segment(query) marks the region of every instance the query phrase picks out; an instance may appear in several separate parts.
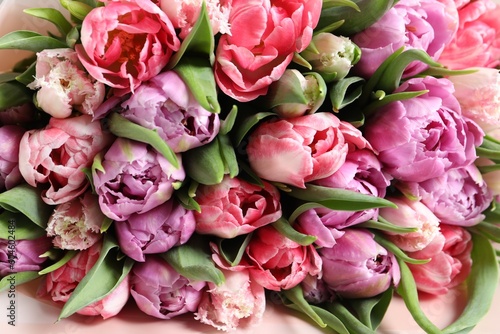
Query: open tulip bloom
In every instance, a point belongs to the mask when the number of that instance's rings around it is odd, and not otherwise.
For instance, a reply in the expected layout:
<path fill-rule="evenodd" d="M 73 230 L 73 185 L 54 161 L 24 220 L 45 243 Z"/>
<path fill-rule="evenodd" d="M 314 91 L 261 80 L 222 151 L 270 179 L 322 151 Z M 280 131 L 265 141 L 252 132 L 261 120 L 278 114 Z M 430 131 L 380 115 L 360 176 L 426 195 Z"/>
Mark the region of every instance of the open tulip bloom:
<path fill-rule="evenodd" d="M 268 303 L 278 302 L 304 314 L 313 324 L 342 333 L 376 333 L 393 298 L 403 299 L 414 320 L 426 333 L 467 333 L 486 315 L 498 284 L 500 221 L 498 175 L 500 168 L 500 6 L 491 0 L 343 0 L 198 0 L 61 0 L 57 7 L 26 10 L 33 20 L 45 19 L 58 31 L 49 35 L 17 30 L 0 37 L 0 48 L 28 50 L 34 54 L 0 76 L 0 290 L 8 289 L 14 276 L 17 285 L 42 277 L 37 295 L 62 306 L 59 320 L 77 314 L 109 318 L 119 314 L 128 302 L 138 306 L 134 310 L 165 321 L 186 313 L 202 323 L 224 331 L 260 326 Z M 419 295 L 440 296 L 458 289 L 467 293 L 467 307 L 443 328 L 436 327 L 421 310 Z"/>

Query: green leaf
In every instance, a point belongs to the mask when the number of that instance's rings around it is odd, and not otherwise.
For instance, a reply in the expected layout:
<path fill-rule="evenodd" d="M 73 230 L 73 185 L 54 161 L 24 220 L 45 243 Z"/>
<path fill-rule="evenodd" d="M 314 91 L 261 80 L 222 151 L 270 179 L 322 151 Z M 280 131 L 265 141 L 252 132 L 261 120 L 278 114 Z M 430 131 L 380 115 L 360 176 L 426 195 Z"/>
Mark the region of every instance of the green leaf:
<path fill-rule="evenodd" d="M 312 70 L 312 65 L 298 53 L 296 52 L 295 52 L 292 60 L 294 63 L 306 68 L 309 70 Z"/>
<path fill-rule="evenodd" d="M 60 0 L 61 5 L 69 11 L 71 15 L 78 19 L 79 20 L 83 20 L 86 16 L 93 8 L 93 7 L 85 3 L 79 1 L 69 0 Z"/>
<path fill-rule="evenodd" d="M 481 146 L 476 148 L 476 152 L 478 156 L 494 160 L 500 160 L 500 151 L 492 149 L 488 149 Z"/>
<path fill-rule="evenodd" d="M 282 217 L 272 224 L 275 229 L 283 235 L 289 239 L 303 246 L 307 246 L 312 244 L 317 238 L 316 236 L 308 235 L 299 232 L 293 228 L 287 220 Z"/>
<path fill-rule="evenodd" d="M 119 248 L 117 242 L 110 236 L 106 235 L 97 261 L 88 273 L 84 277 L 77 286 L 66 303 L 64 305 L 58 318 L 58 320 L 68 317 L 84 307 L 105 297 L 115 289 L 129 273 L 133 265 L 134 261 L 128 258 L 119 261 L 117 259 Z"/>
<path fill-rule="evenodd" d="M 225 135 L 229 133 L 232 129 L 236 120 L 238 111 L 238 107 L 234 104 L 232 108 L 226 117 L 221 123 L 220 129 L 219 132 L 220 135 Z"/>
<path fill-rule="evenodd" d="M 183 185 L 181 188 L 174 192 L 175 195 L 177 199 L 178 199 L 182 206 L 188 210 L 193 210 L 199 212 L 197 213 L 201 212 L 201 208 L 197 202 L 192 198 L 196 195 L 194 190 L 192 195 L 191 192 L 192 192 L 191 188 L 193 183 L 197 185 L 199 184 L 196 182 L 191 182 L 190 186 Z"/>
<path fill-rule="evenodd" d="M 386 313 L 393 296 L 393 290 L 394 289 L 390 288 L 383 293 L 371 298 L 350 299 L 346 301 L 350 306 L 356 313 L 359 320 L 369 328 L 375 330 L 380 324 Z"/>
<path fill-rule="evenodd" d="M 294 304 L 288 304 L 287 306 L 300 311 L 311 318 L 314 322 L 322 328 L 324 328 L 327 326 L 322 319 L 313 309 L 309 303 L 305 300 L 301 286 L 299 285 L 287 290 L 282 290 L 282 294 L 289 300 Z"/>
<path fill-rule="evenodd" d="M 489 311 L 495 295 L 495 291 L 498 286 L 499 274 L 499 269 L 495 254 L 495 250 L 489 240 L 478 234 L 472 234 L 473 249 L 471 254 L 472 264 L 471 272 L 467 279 L 468 303 L 458 319 L 443 330 L 443 334 L 448 334 L 455 333 L 473 328 Z"/>
<path fill-rule="evenodd" d="M 365 82 L 365 79 L 358 77 L 352 76 L 354 77 L 347 77 L 336 82 L 331 85 L 329 92 L 329 96 L 333 107 L 333 111 L 337 111 L 350 104 L 360 97 L 362 92 L 362 87 Z"/>
<path fill-rule="evenodd" d="M 442 65 L 433 60 L 425 51 L 418 49 L 410 49 L 405 51 L 400 54 L 391 62 L 390 66 L 386 68 L 383 74 L 378 83 L 377 88 L 382 90 L 386 92 L 392 92 L 399 87 L 402 76 L 407 66 L 414 61 L 419 61 L 431 66 L 438 67 L 442 66 Z"/>
<path fill-rule="evenodd" d="M 375 233 L 375 238 L 374 236 L 375 241 L 385 248 L 390 252 L 396 256 L 396 258 L 400 259 L 408 263 L 415 264 L 423 264 L 427 263 L 431 260 L 429 259 L 415 259 L 410 257 L 398 247 L 394 244 L 386 239 Z"/>
<path fill-rule="evenodd" d="M 185 57 L 179 61 L 177 65 L 173 69 L 182 79 L 187 86 L 189 87 L 191 92 L 200 105 L 207 110 L 214 113 L 220 113 L 220 106 L 217 97 L 217 88 L 213 71 L 211 66 L 208 60 L 203 58 L 190 56 L 191 57 Z"/>
<path fill-rule="evenodd" d="M 39 52 L 46 49 L 63 48 L 67 48 L 66 44 L 52 37 L 44 36 L 35 32 L 31 31 L 20 30 L 12 32 L 0 37 L 0 49 L 17 49 L 30 51 L 35 52 Z"/>
<path fill-rule="evenodd" d="M 292 186 L 289 195 L 296 198 L 307 201 L 315 202 L 333 210 L 350 211 L 357 211 L 381 207 L 396 207 L 393 203 L 385 199 L 379 197 L 368 195 L 353 191 L 343 189 L 324 187 L 310 184 L 306 184 L 306 188 L 304 189 L 293 187 Z"/>
<path fill-rule="evenodd" d="M 4 73 L 0 73 L 0 84 L 7 82 L 16 80 L 16 77 L 20 74 L 16 72 L 2 72 Z"/>
<path fill-rule="evenodd" d="M 340 28 L 345 22 L 345 20 L 338 20 L 340 21 L 336 21 L 320 29 L 315 29 L 313 33 L 315 35 L 319 34 L 320 33 L 331 33 Z"/>
<path fill-rule="evenodd" d="M 397 259 L 401 273 L 401 279 L 396 291 L 403 299 L 406 306 L 416 323 L 429 334 L 439 334 L 441 333 L 440 329 L 429 320 L 420 307 L 420 306 L 416 284 L 412 274 L 407 264 L 401 259 L 397 257 Z"/>
<path fill-rule="evenodd" d="M 104 220 L 102 225 L 100 229 L 100 233 L 103 233 L 107 231 L 111 226 L 113 222 L 113 220 L 107 217 Z"/>
<path fill-rule="evenodd" d="M 379 215 L 378 217 L 378 221 L 370 220 L 357 225 L 361 227 L 375 229 L 387 232 L 400 233 L 398 234 L 405 233 L 409 233 L 418 231 L 418 228 L 407 228 L 396 225 L 389 222 Z"/>
<path fill-rule="evenodd" d="M 297 207 L 292 213 L 289 217 L 288 220 L 292 225 L 298 217 L 303 213 L 311 209 L 322 208 L 326 208 L 326 207 L 320 204 L 313 202 L 307 202 Z"/>
<path fill-rule="evenodd" d="M 500 164 L 492 164 L 494 165 L 477 166 L 479 170 L 482 174 L 484 174 L 497 171 L 500 170 Z"/>
<path fill-rule="evenodd" d="M 71 250 L 70 250 L 65 253 L 63 257 L 59 259 L 59 260 L 50 266 L 44 269 L 39 272 L 39 275 L 44 275 L 54 271 L 60 268 L 61 267 L 73 258 L 79 252 Z"/>
<path fill-rule="evenodd" d="M 377 110 L 390 103 L 398 101 L 407 100 L 423 95 L 429 92 L 428 90 L 424 90 L 420 91 L 402 92 L 384 95 L 384 97 L 375 101 L 371 103 L 362 110 L 365 115 L 369 115 Z"/>
<path fill-rule="evenodd" d="M 15 187 L 0 194 L 0 206 L 9 211 L 14 212 L 19 212 L 28 218 L 37 225 L 43 229 L 45 229 L 49 218 L 53 211 L 53 207 L 45 204 L 41 198 L 41 191 L 26 184 L 22 184 Z"/>
<path fill-rule="evenodd" d="M 322 10 L 323 9 L 324 10 L 330 8 L 343 6 L 352 8 L 359 12 L 361 10 L 360 9 L 356 3 L 350 0 L 323 0 Z"/>
<path fill-rule="evenodd" d="M 9 239 L 9 236 L 15 236 L 16 240 L 28 239 L 31 240 L 36 239 L 45 235 L 46 235 L 46 231 L 34 223 L 28 218 L 24 215 L 20 213 L 16 213 L 8 211 L 3 211 L 0 215 L 0 239 Z M 14 226 L 14 228 L 9 228 L 9 226 Z M 14 221 L 15 225 L 12 225 Z"/>
<path fill-rule="evenodd" d="M 311 305 L 311 309 L 322 319 L 325 324 L 339 334 L 349 334 L 353 332 L 349 332 L 349 331 L 341 320 L 330 312 L 320 307 L 313 305 Z"/>
<path fill-rule="evenodd" d="M 70 30 L 66 36 L 66 42 L 69 48 L 74 48 L 75 46 L 80 37 L 80 33 L 78 27 L 75 26 Z"/>
<path fill-rule="evenodd" d="M 364 334 L 376 334 L 376 332 L 371 329 L 364 324 L 357 318 L 342 304 L 338 301 L 334 301 L 326 304 L 325 308 L 329 311 L 341 321 L 346 327 L 349 331 L 349 333 Z"/>
<path fill-rule="evenodd" d="M 229 175 L 232 178 L 239 174 L 239 169 L 235 151 L 230 139 L 228 135 L 218 135 L 215 139 L 219 141 L 220 156 L 221 155 L 224 165 L 224 173 Z"/>
<path fill-rule="evenodd" d="M 29 91 L 26 87 L 17 82 L 12 82 L 8 82 L 0 83 L 0 111 L 8 108 L 18 106 L 32 101 L 33 93 Z"/>
<path fill-rule="evenodd" d="M 214 54 L 215 41 L 209 16 L 207 11 L 205 2 L 203 2 L 199 16 L 195 24 L 188 35 L 182 42 L 180 49 L 171 58 L 167 67 L 169 69 L 175 68 L 184 55 L 184 54 L 195 55 L 199 56 L 201 58 L 209 58 L 210 66 L 213 65 L 215 57 Z"/>
<path fill-rule="evenodd" d="M 500 243 L 500 227 L 496 225 L 488 223 L 489 222 L 483 221 L 478 224 L 469 228 L 472 231 L 474 231 L 482 235 L 490 240 L 495 242 Z"/>
<path fill-rule="evenodd" d="M 29 84 L 34 81 L 34 79 L 36 72 L 36 61 L 31 63 L 31 64 L 23 73 L 19 74 L 16 78 L 17 81 L 25 86 Z M 32 96 L 32 93 L 28 95 Z"/>
<path fill-rule="evenodd" d="M 223 258 L 232 266 L 237 266 L 240 262 L 249 243 L 252 237 L 252 232 L 244 235 L 238 236 L 234 238 L 228 239 L 224 238 L 220 238 L 218 242 L 220 252 Z"/>
<path fill-rule="evenodd" d="M 175 168 L 179 168 L 179 162 L 176 155 L 164 140 L 160 136 L 156 131 L 148 129 L 130 121 L 124 117 L 116 113 L 112 113 L 109 119 L 109 128 L 112 133 L 117 136 L 149 144 L 164 156 Z"/>
<path fill-rule="evenodd" d="M 37 271 L 26 271 L 24 272 L 20 272 L 16 273 L 8 274 L 0 280 L 0 292 L 7 291 L 9 291 L 12 285 L 17 286 L 22 284 L 33 280 L 39 277 L 40 277 Z"/>
<path fill-rule="evenodd" d="M 261 112 L 252 115 L 246 118 L 242 123 L 239 128 L 237 128 L 235 135 L 235 146 L 239 146 L 249 131 L 257 124 L 263 119 L 270 116 L 275 116 L 277 115 L 271 112 Z"/>
<path fill-rule="evenodd" d="M 352 6 L 332 7 L 322 9 L 319 22 L 315 30 L 320 30 L 327 26 L 332 22 L 337 22 L 341 20 L 345 20 L 345 23 L 336 30 L 335 34 L 337 35 L 350 36 L 367 28 L 377 21 L 398 1 L 396 0 L 353 0 L 358 9 L 353 8 Z"/>
<path fill-rule="evenodd" d="M 215 283 L 217 285 L 221 285 L 225 280 L 224 276 L 221 270 L 219 270 L 211 259 L 209 252 L 204 250 L 203 248 L 207 243 L 206 241 L 200 238 L 192 237 L 187 243 L 171 249 L 161 255 L 179 274 L 193 281 L 207 281 Z"/>
<path fill-rule="evenodd" d="M 61 12 L 53 8 L 30 8 L 23 11 L 28 14 L 48 21 L 54 24 L 58 30 L 61 34 L 63 36 L 67 35 L 72 28 L 71 24 L 64 16 Z"/>
<path fill-rule="evenodd" d="M 477 69 L 454 70 L 442 67 L 436 67 L 430 66 L 429 68 L 419 74 L 418 76 L 424 77 L 428 76 L 439 77 L 445 77 L 459 75 L 465 75 L 474 73 L 478 71 Z"/>
<path fill-rule="evenodd" d="M 191 149 L 183 153 L 183 165 L 187 175 L 198 183 L 209 185 L 219 184 L 225 176 L 225 167 L 223 158 L 221 155 L 221 150 L 219 141 L 217 137 L 209 143 L 202 146 Z"/>

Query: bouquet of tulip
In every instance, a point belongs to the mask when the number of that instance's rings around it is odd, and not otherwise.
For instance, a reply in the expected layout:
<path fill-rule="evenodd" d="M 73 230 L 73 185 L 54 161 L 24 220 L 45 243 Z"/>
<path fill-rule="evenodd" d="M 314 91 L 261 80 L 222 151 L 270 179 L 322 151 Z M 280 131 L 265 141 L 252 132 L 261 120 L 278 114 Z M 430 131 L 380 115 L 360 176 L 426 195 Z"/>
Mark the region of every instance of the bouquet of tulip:
<path fill-rule="evenodd" d="M 60 319 L 79 314 L 109 318 L 119 313 L 129 300 L 149 316 L 168 320 L 187 312 L 200 321 L 223 331 L 259 325 L 267 302 L 278 299 L 293 310 L 305 313 L 313 323 L 340 333 L 375 333 L 392 299 L 401 297 L 417 323 L 428 333 L 467 333 L 487 314 L 498 280 L 498 255 L 493 244 L 500 241 L 499 177 L 500 169 L 500 39 L 499 6 L 489 0 L 196 0 L 60 0 L 61 8 L 31 8 L 26 14 L 53 24 L 58 33 L 41 34 L 20 29 L 0 37 L 0 48 L 32 51 L 34 56 L 19 60 L 12 71 L 0 74 L 0 289 L 40 278 L 38 295 L 62 304 Z M 460 316 L 445 329 L 436 327 L 418 305 L 420 295 L 441 295 L 459 286 L 467 289 L 468 303 Z"/>

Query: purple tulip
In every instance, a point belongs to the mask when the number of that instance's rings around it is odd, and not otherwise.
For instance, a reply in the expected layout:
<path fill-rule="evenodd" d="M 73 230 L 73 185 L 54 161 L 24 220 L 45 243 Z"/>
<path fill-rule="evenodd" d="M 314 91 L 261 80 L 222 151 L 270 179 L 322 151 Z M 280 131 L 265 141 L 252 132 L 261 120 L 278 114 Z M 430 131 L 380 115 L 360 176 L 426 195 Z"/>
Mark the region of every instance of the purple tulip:
<path fill-rule="evenodd" d="M 122 138 L 118 138 L 104 155 L 101 168 L 93 170 L 93 180 L 96 191 L 99 196 L 99 202 L 101 209 L 106 216 L 114 220 L 121 221 L 128 219 L 134 213 L 140 214 L 148 211 L 164 203 L 171 198 L 176 184 L 183 181 L 185 177 L 185 171 L 181 166 L 178 170 L 168 162 L 166 158 L 151 147 L 145 144 Z M 181 165 L 181 158 L 179 154 L 177 158 Z"/>
<path fill-rule="evenodd" d="M 418 198 L 439 218 L 442 223 L 461 226 L 472 226 L 481 222 L 484 218 L 482 212 L 488 208 L 492 201 L 493 197 L 491 191 L 483 180 L 480 172 L 474 164 L 465 167 L 449 171 L 442 176 L 419 183 L 413 182 L 399 185 L 399 188 L 404 192 Z"/>
<path fill-rule="evenodd" d="M 152 130 L 156 130 L 162 139 L 177 153 L 186 151 L 190 149 L 204 145 L 212 141 L 219 131 L 220 122 L 217 114 L 205 110 L 196 100 L 178 74 L 172 71 L 160 74 L 143 83 L 128 100 L 120 105 L 124 110 L 121 115 L 134 122 Z"/>
<path fill-rule="evenodd" d="M 144 213 L 131 215 L 127 221 L 114 223 L 115 229 L 120 247 L 123 252 L 134 260 L 141 262 L 145 262 L 145 254 L 163 253 L 175 246 L 183 244 L 190 238 L 195 229 L 195 220 L 193 211 L 187 210 L 175 200 L 171 199 L 164 204 Z"/>
<path fill-rule="evenodd" d="M 374 116 L 367 124 L 365 131 L 365 136 L 379 154 L 379 159 L 382 163 L 385 171 L 396 179 L 411 182 L 420 182 L 443 175 L 447 170 L 466 166 L 475 161 L 476 157 L 475 147 L 481 145 L 484 133 L 477 124 L 461 115 L 459 103 L 453 95 L 453 85 L 449 80 L 430 77 L 409 79 L 399 87 L 395 92 L 406 92 L 428 90 L 425 94 L 408 100 L 392 102 L 378 110 Z"/>
<path fill-rule="evenodd" d="M 362 229 L 346 229 L 344 234 L 341 238 L 337 239 L 337 244 L 330 248 L 322 248 L 317 251 L 323 260 L 322 277 L 327 286 L 339 296 L 347 298 L 365 298 L 372 297 L 385 291 L 392 285 L 398 285 L 400 278 L 400 274 L 399 267 L 393 254 L 388 253 L 386 249 L 382 247 L 374 241 L 372 233 Z"/>
<path fill-rule="evenodd" d="M 386 12 L 382 18 L 366 29 L 352 37 L 353 42 L 360 47 L 362 56 L 359 62 L 354 66 L 353 70 L 356 74 L 369 78 L 386 58 L 403 46 L 407 49 L 416 49 L 426 51 L 435 61 L 440 56 L 444 48 L 453 37 L 457 29 L 458 16 L 456 8 L 452 5 L 447 5 L 442 2 L 430 0 L 401 0 L 392 8 Z M 406 68 L 404 76 L 408 77 L 417 74 L 426 69 L 427 65 L 421 62 L 414 61 Z"/>
<path fill-rule="evenodd" d="M 43 237 L 32 240 L 13 240 L 0 239 L 0 278 L 7 276 L 12 273 L 30 271 L 38 271 L 42 269 L 42 264 L 46 261 L 46 257 L 40 257 L 40 255 L 48 251 L 52 246 L 51 238 Z"/>
<path fill-rule="evenodd" d="M 139 262 L 135 264 L 132 270 L 130 279 L 131 293 L 138 307 L 146 314 L 162 319 L 169 319 L 182 314 L 196 311 L 199 305 L 206 282 L 191 282 L 186 278 L 177 273 L 168 263 L 158 256 L 151 255 L 147 257 L 145 262 Z"/>
<path fill-rule="evenodd" d="M 22 181 L 22 176 L 20 172 L 18 163 L 19 157 L 19 144 L 25 132 L 23 128 L 13 125 L 7 125 L 0 127 L 0 190 L 11 189 Z"/>

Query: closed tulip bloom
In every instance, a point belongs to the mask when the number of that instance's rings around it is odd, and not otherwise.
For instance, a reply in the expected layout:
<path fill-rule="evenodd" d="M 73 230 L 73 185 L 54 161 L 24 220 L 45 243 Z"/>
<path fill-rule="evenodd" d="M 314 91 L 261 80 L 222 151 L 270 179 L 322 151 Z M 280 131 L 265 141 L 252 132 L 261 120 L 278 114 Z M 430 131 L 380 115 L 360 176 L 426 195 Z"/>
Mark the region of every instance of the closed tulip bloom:
<path fill-rule="evenodd" d="M 195 227 L 194 211 L 186 209 L 174 199 L 171 199 L 164 204 L 158 206 L 142 214 L 132 214 L 126 221 L 120 222 L 116 222 L 114 225 L 121 251 L 136 261 L 144 262 L 147 254 L 163 253 L 175 246 L 183 244 L 190 238 L 194 231 Z"/>
<path fill-rule="evenodd" d="M 211 142 L 219 132 L 220 123 L 218 115 L 204 109 L 197 101 L 179 75 L 173 71 L 167 71 L 156 76 L 145 82 L 126 100 L 120 105 L 123 110 L 120 114 L 131 121 L 151 130 L 155 130 L 174 152 L 182 152 Z"/>
<path fill-rule="evenodd" d="M 476 160 L 476 147 L 482 143 L 484 133 L 476 123 L 462 116 L 458 101 L 453 95 L 453 85 L 449 80 L 436 78 L 428 76 L 424 78 L 414 78 L 403 83 L 395 92 L 408 92 L 428 90 L 425 94 L 408 100 L 393 102 L 379 109 L 369 121 L 365 129 L 365 136 L 379 154 L 378 156 L 383 165 L 383 170 L 396 179 L 409 182 L 420 182 L 433 178 L 442 176 L 448 170 L 466 166 Z"/>
<path fill-rule="evenodd" d="M 54 212 L 49 219 L 46 230 L 48 236 L 54 237 L 53 244 L 57 247 L 63 249 L 80 250 L 87 249 L 101 239 L 101 227 L 107 218 L 100 210 L 97 196 L 95 196 L 90 192 L 86 192 L 84 195 L 59 205 L 54 210 Z"/>
<path fill-rule="evenodd" d="M 176 168 L 169 163 L 167 159 L 149 145 L 119 137 L 104 155 L 102 162 L 102 167 L 93 171 L 94 186 L 99 197 L 99 201 L 102 212 L 111 219 L 121 221 L 128 219 L 134 213 L 140 214 L 148 211 L 170 199 L 177 184 L 183 181 L 185 177 L 185 173 L 183 167 Z M 179 163 L 182 160 L 178 156 Z"/>
<path fill-rule="evenodd" d="M 379 211 L 382 217 L 394 225 L 407 228 L 416 228 L 418 231 L 401 234 L 392 233 L 386 231 L 387 238 L 403 250 L 412 252 L 420 250 L 426 247 L 436 236 L 439 232 L 439 220 L 429 208 L 419 201 L 409 199 L 405 197 L 396 198 L 391 196 L 388 200 L 397 205 L 397 208 L 381 208 Z"/>
<path fill-rule="evenodd" d="M 248 159 L 252 168 L 258 176 L 266 180 L 284 183 L 305 189 L 305 183 L 330 176 L 344 164 L 348 150 L 348 146 L 341 129 L 342 123 L 336 116 L 330 113 L 322 112 L 290 119 L 272 120 L 260 124 L 250 136 L 247 148 Z"/>
<path fill-rule="evenodd" d="M 22 127 L 11 125 L 0 126 L 0 190 L 10 189 L 22 182 L 23 179 L 19 169 L 19 146 L 25 131 Z"/>
<path fill-rule="evenodd" d="M 366 230 L 360 229 L 346 229 L 344 234 L 341 238 L 337 239 L 337 244 L 330 248 L 322 248 L 318 250 L 323 262 L 322 271 L 322 278 L 328 287 L 339 296 L 347 298 L 367 298 L 372 297 L 386 291 L 389 287 L 398 285 L 400 278 L 400 273 L 398 264 L 394 256 L 374 241 L 372 233 Z"/>
<path fill-rule="evenodd" d="M 168 263 L 158 256 L 151 255 L 147 257 L 145 262 L 136 263 L 132 269 L 130 281 L 130 292 L 140 310 L 147 314 L 160 319 L 169 319 L 182 314 L 190 312 L 194 312 L 198 309 L 206 284 L 205 282 L 191 282 L 186 278 L 177 273 Z"/>

